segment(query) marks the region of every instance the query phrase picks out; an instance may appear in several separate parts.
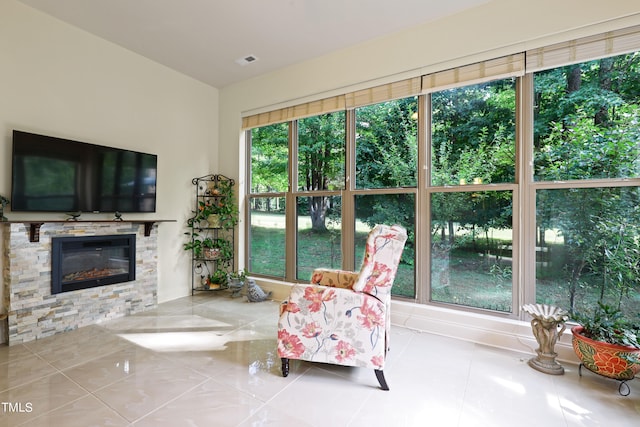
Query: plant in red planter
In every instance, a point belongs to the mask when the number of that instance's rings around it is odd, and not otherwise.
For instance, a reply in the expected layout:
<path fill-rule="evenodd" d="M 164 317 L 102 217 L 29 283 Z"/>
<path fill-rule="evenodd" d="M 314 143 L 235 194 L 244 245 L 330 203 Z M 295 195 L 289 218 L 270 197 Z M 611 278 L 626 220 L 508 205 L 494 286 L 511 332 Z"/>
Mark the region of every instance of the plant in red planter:
<path fill-rule="evenodd" d="M 584 366 L 591 371 L 600 375 L 622 381 L 619 389 L 621 394 L 628 395 L 630 391 L 626 381 L 633 379 L 640 370 L 640 325 L 633 324 L 624 318 L 619 310 L 599 302 L 597 307 L 591 316 L 576 314 L 572 317 L 580 324 L 572 328 L 573 338 L 572 342 L 574 350 L 581 362 L 580 368 Z"/>

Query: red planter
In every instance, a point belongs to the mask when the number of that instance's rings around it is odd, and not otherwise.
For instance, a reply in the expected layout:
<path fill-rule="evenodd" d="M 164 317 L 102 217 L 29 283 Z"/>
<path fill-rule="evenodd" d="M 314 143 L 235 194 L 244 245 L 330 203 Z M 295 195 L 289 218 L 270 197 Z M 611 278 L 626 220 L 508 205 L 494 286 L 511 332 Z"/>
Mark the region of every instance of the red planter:
<path fill-rule="evenodd" d="M 635 355 L 636 359 L 640 358 L 640 349 L 633 347 L 611 344 L 593 340 L 585 337 L 580 333 L 584 330 L 582 326 L 574 326 L 571 330 L 573 335 L 572 344 L 576 354 L 586 368 L 593 372 L 606 377 L 621 380 L 628 380 L 633 379 L 640 370 L 640 364 L 629 362 L 625 356 Z"/>

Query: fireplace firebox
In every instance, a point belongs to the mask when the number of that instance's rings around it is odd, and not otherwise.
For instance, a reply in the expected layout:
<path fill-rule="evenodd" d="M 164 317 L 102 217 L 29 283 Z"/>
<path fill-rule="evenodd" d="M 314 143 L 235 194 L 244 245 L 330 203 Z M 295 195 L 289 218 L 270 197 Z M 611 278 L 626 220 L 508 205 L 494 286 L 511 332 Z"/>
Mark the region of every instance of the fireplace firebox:
<path fill-rule="evenodd" d="M 56 294 L 71 291 L 90 288 L 135 280 L 135 272 L 136 258 L 135 253 L 136 243 L 136 234 L 120 234 L 116 235 L 58 237 L 52 238 L 51 294 Z"/>

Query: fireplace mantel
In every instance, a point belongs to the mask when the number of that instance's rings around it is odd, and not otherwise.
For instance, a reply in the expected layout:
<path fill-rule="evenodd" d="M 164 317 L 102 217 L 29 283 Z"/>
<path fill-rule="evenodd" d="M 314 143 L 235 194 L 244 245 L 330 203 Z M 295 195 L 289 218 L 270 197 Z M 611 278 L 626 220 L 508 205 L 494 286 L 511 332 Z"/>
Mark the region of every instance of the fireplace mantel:
<path fill-rule="evenodd" d="M 175 222 L 175 220 L 140 219 L 132 220 L 74 220 L 70 219 L 66 220 L 23 220 L 11 219 L 8 221 L 4 221 L 4 223 L 23 223 L 29 227 L 29 241 L 33 243 L 39 242 L 40 236 L 40 227 L 46 223 L 121 223 L 144 224 L 145 229 L 144 234 L 145 238 L 149 236 L 152 228 L 155 223 L 168 222 Z"/>

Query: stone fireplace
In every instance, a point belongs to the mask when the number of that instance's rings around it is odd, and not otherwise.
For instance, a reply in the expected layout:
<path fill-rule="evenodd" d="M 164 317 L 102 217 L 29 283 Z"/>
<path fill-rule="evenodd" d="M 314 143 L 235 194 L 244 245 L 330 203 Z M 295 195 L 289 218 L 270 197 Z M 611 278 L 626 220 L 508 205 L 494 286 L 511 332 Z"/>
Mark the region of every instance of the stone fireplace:
<path fill-rule="evenodd" d="M 151 226 L 147 223 L 100 221 L 56 221 L 39 224 L 37 239 L 33 239 L 33 232 L 28 222 L 0 223 L 3 247 L 3 306 L 7 315 L 5 320 L 9 345 L 31 341 L 66 331 L 155 308 L 157 303 L 157 225 Z M 85 289 L 76 289 L 90 283 L 84 280 L 76 281 L 72 280 L 74 272 L 64 271 L 68 279 L 60 281 L 61 293 L 52 292 L 52 267 L 60 262 L 53 259 L 53 245 L 72 242 L 70 250 L 66 248 L 71 261 L 76 262 L 81 252 L 95 252 L 75 266 L 77 274 L 88 274 L 84 270 L 110 270 L 110 279 L 101 278 Z M 125 260 L 129 254 L 133 258 Z"/>

